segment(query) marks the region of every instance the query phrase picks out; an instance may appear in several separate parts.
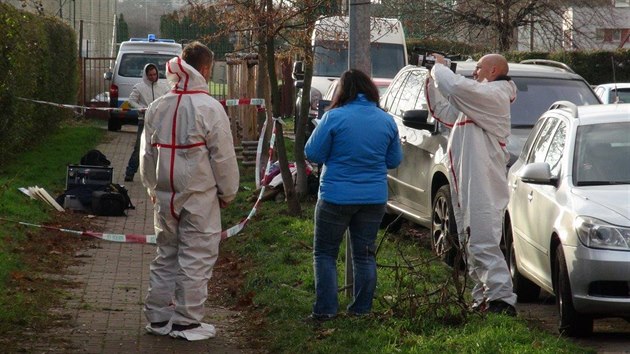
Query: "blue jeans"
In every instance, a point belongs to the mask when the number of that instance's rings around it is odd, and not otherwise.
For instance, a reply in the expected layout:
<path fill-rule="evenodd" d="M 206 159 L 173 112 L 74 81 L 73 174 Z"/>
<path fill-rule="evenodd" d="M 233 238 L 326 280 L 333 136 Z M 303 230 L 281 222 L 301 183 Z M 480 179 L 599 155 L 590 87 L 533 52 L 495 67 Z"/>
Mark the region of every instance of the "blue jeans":
<path fill-rule="evenodd" d="M 375 291 L 377 278 L 375 254 L 376 247 L 375 242 L 381 220 L 385 212 L 385 204 L 347 205 L 340 205 L 329 203 L 320 199 L 317 203 L 315 211 L 314 246 L 313 254 L 315 279 L 316 299 L 313 309 L 313 314 L 317 316 L 334 317 L 337 313 L 339 305 L 337 295 L 338 291 L 336 266 L 339 249 L 346 230 L 349 229 L 353 263 L 353 298 L 347 310 L 355 314 L 368 314 L 371 310 L 373 297 Z"/>
<path fill-rule="evenodd" d="M 139 167 L 139 154 L 141 137 L 143 132 L 144 120 L 139 118 L 138 125 L 136 139 L 133 151 L 129 159 L 128 164 L 126 168 L 125 176 L 134 176 L 137 171 Z"/>

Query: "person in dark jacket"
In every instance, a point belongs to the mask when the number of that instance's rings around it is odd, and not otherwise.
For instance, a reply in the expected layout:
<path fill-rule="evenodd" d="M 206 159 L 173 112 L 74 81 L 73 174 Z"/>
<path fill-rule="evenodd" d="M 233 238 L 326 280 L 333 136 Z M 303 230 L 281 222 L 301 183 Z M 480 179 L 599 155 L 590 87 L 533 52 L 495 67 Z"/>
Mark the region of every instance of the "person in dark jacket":
<path fill-rule="evenodd" d="M 379 226 L 386 209 L 387 194 L 387 170 L 397 167 L 402 159 L 402 151 L 397 126 L 391 117 L 378 106 L 379 92 L 369 76 L 359 70 L 352 69 L 343 73 L 329 110 L 325 113 L 306 144 L 305 152 L 309 160 L 323 165 L 315 214 L 314 241 L 314 263 L 316 298 L 310 318 L 317 320 L 333 319 L 338 312 L 336 259 L 345 231 L 349 229 L 352 252 L 354 281 L 353 298 L 347 309 L 348 313 L 355 315 L 368 314 L 371 310 L 377 280 L 375 254 L 375 241 Z"/>

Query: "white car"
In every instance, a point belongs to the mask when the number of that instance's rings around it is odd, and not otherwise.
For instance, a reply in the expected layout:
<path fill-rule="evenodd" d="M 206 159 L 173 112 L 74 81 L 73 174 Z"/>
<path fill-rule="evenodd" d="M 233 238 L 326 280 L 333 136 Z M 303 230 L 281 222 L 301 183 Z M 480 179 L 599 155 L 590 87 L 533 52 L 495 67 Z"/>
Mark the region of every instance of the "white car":
<path fill-rule="evenodd" d="M 610 83 L 606 84 L 602 84 L 595 87 L 595 93 L 599 96 L 603 103 L 630 103 L 630 83 Z"/>
<path fill-rule="evenodd" d="M 618 104 L 578 106 L 566 101 L 555 102 L 540 118 L 528 138 L 518 159 L 509 171 L 510 200 L 504 218 L 504 244 L 508 263 L 519 302 L 533 301 L 538 298 L 541 288 L 555 295 L 559 314 L 559 331 L 569 336 L 584 336 L 593 333 L 593 319 L 603 317 L 622 317 L 630 321 L 630 104 Z"/>

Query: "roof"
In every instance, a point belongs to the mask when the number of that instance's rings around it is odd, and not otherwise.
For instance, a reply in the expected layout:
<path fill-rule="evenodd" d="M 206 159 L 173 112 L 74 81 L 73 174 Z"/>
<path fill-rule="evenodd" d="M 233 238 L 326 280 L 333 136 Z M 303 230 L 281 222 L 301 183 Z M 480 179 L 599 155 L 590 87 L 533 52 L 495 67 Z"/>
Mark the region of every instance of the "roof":
<path fill-rule="evenodd" d="M 579 106 L 577 107 L 581 125 L 592 124 L 596 124 L 627 121 L 630 122 L 630 103 L 626 103 L 624 104 L 607 104 L 595 105 Z"/>
<path fill-rule="evenodd" d="M 509 71 L 508 75 L 514 77 L 526 76 L 529 77 L 554 78 L 565 79 L 573 79 L 584 80 L 581 76 L 577 74 L 569 72 L 562 68 L 545 65 L 531 64 L 509 63 Z M 456 72 L 465 76 L 472 76 L 472 73 L 476 65 L 476 61 L 456 61 L 457 65 Z"/>

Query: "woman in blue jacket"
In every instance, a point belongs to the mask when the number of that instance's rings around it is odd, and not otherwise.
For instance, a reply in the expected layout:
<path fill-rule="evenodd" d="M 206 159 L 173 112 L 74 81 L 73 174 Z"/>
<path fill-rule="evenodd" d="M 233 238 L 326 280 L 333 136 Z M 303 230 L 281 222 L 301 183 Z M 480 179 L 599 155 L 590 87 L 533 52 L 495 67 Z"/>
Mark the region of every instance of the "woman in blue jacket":
<path fill-rule="evenodd" d="M 353 299 L 347 308 L 348 314 L 359 315 L 368 314 L 371 310 L 376 284 L 375 240 L 381 220 L 385 212 L 387 197 L 387 170 L 397 167 L 403 158 L 397 126 L 391 117 L 378 107 L 379 95 L 376 86 L 366 74 L 356 69 L 352 69 L 343 73 L 329 110 L 325 113 L 306 144 L 305 152 L 309 160 L 323 165 L 315 214 L 314 241 L 314 263 L 316 298 L 311 317 L 316 320 L 325 320 L 334 318 L 338 312 L 336 259 L 345 231 L 349 228 L 352 250 L 354 285 L 353 283 Z"/>

